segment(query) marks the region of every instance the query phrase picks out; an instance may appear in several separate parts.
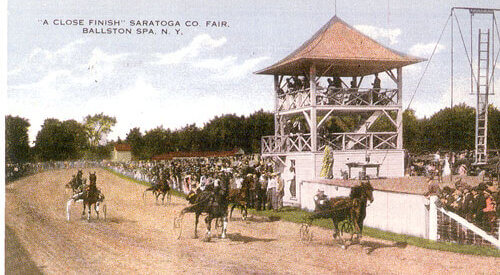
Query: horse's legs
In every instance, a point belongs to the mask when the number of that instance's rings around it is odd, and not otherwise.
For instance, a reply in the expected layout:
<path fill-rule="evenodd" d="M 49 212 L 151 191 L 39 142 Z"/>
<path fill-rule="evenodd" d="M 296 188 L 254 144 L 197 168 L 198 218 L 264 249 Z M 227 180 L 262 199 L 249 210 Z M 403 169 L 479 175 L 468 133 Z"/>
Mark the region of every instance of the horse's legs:
<path fill-rule="evenodd" d="M 67 201 L 66 207 L 67 221 L 71 220 L 70 219 L 70 209 L 73 199 L 71 199 Z"/>
<path fill-rule="evenodd" d="M 99 219 L 99 204 L 101 203 L 97 202 L 95 204 L 95 208 L 97 219 Z"/>
<path fill-rule="evenodd" d="M 205 220 L 207 228 L 206 237 L 206 241 L 209 242 L 211 237 L 211 226 L 212 218 L 210 214 L 205 218 Z"/>
<path fill-rule="evenodd" d="M 164 201 L 166 193 L 162 193 L 162 206 L 164 203 Z"/>
<path fill-rule="evenodd" d="M 83 201 L 82 205 L 83 204 L 82 218 L 84 218 L 85 214 L 86 207 L 86 203 Z"/>
<path fill-rule="evenodd" d="M 243 217 L 243 220 L 246 220 L 247 218 L 247 214 L 248 214 L 247 210 L 247 206 L 246 205 L 242 205 L 241 209 L 242 208 L 241 212 Z"/>
<path fill-rule="evenodd" d="M 198 213 L 198 211 L 195 215 L 195 236 L 193 237 L 198 238 L 197 231 L 197 227 L 199 219 L 199 217 L 201 213 Z"/>
<path fill-rule="evenodd" d="M 160 193 L 155 191 L 154 193 L 156 198 L 156 204 L 158 204 L 158 200 Z"/>
<path fill-rule="evenodd" d="M 237 205 L 238 204 L 234 203 L 231 208 L 230 213 L 229 219 L 230 218 L 231 220 L 232 216 L 232 213 L 234 209 Z"/>
<path fill-rule="evenodd" d="M 91 203 L 89 203 L 88 206 L 88 213 L 87 220 L 90 221 L 91 211 Z"/>
<path fill-rule="evenodd" d="M 223 219 L 223 226 L 222 231 L 221 238 L 224 239 L 226 238 L 226 234 L 228 222 L 228 218 L 226 214 L 222 219 Z"/>
<path fill-rule="evenodd" d="M 332 218 L 333 222 L 334 231 L 333 236 L 334 240 L 338 238 L 339 239 L 340 239 L 341 244 L 341 248 L 344 249 L 345 249 L 345 244 L 343 239 L 341 235 L 342 232 L 340 231 L 339 233 L 338 223 L 340 222 L 333 219 Z"/>

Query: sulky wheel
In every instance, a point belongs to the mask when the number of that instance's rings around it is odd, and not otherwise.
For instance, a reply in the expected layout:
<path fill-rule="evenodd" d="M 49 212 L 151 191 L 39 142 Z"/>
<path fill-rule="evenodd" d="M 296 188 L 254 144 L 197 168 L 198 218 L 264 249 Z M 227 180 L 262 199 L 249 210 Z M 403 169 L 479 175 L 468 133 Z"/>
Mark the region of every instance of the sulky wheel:
<path fill-rule="evenodd" d="M 180 239 L 182 231 L 182 221 L 183 217 L 181 216 L 177 217 L 175 217 L 174 220 L 173 228 L 174 230 L 174 235 L 177 236 L 177 239 Z"/>

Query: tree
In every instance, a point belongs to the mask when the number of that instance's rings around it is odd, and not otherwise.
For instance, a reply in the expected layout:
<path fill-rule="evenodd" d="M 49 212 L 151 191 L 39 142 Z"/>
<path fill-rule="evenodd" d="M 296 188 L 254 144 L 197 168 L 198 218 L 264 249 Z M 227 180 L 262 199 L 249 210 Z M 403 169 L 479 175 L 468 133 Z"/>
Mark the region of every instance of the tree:
<path fill-rule="evenodd" d="M 474 148 L 475 124 L 475 109 L 464 104 L 460 104 L 453 107 L 443 109 L 431 116 L 424 130 L 424 134 L 427 138 L 430 151 L 435 151 L 441 149 L 446 150 L 459 151 Z"/>
<path fill-rule="evenodd" d="M 249 116 L 246 120 L 246 133 L 248 133 L 248 148 L 242 148 L 246 151 L 244 152 L 260 153 L 261 147 L 261 136 L 274 135 L 274 117 L 273 113 L 269 112 L 264 112 L 263 110 L 259 110 Z"/>
<path fill-rule="evenodd" d="M 5 155 L 7 163 L 20 163 L 28 161 L 30 158 L 30 148 L 29 144 L 28 131 L 30 124 L 28 120 L 17 116 L 15 117 L 9 115 L 5 117 L 5 144 L 6 146 L 5 151 L 6 155 Z"/>
<path fill-rule="evenodd" d="M 62 122 L 57 119 L 50 118 L 45 120 L 40 131 L 38 132 L 35 143 L 35 148 L 38 156 L 41 160 L 48 161 L 53 160 L 57 161 L 79 159 L 82 155 L 83 151 L 87 146 L 87 138 L 84 126 L 75 120 L 69 120 Z"/>
<path fill-rule="evenodd" d="M 233 150 L 235 147 L 248 148 L 248 134 L 245 128 L 245 119 L 242 115 L 241 117 L 234 114 L 227 114 L 220 117 L 216 117 L 204 125 L 203 132 L 207 139 L 206 150 Z"/>
<path fill-rule="evenodd" d="M 138 159 L 143 159 L 144 155 L 144 145 L 145 143 L 144 138 L 140 130 L 140 128 L 136 127 L 132 129 L 131 129 L 127 135 L 125 140 L 131 147 L 133 156 Z"/>
<path fill-rule="evenodd" d="M 416 118 L 415 111 L 411 109 L 408 109 L 403 112 L 403 144 L 404 148 L 413 153 L 420 153 L 425 150 L 423 144 L 423 140 L 422 121 L 426 120 L 420 120 Z"/>
<path fill-rule="evenodd" d="M 492 105 L 490 105 L 488 111 L 488 148 L 495 149 L 500 149 L 500 110 L 495 107 Z"/>
<path fill-rule="evenodd" d="M 203 147 L 203 143 L 201 140 L 201 131 L 195 124 L 187 125 L 179 130 L 175 131 L 175 133 L 177 136 L 176 149 L 180 151 L 199 151 Z"/>
<path fill-rule="evenodd" d="M 111 128 L 115 125 L 117 121 L 115 117 L 111 117 L 100 113 L 101 114 L 96 114 L 92 116 L 88 115 L 84 120 L 85 129 L 86 129 L 90 144 L 93 147 L 97 147 L 99 144 L 103 136 L 111 132 Z"/>
<path fill-rule="evenodd" d="M 170 129 L 165 129 L 161 126 L 146 132 L 144 136 L 144 147 L 145 145 L 144 155 L 146 158 L 150 158 L 156 155 L 158 155 L 166 152 L 173 151 L 174 147 L 172 143 L 172 133 Z"/>

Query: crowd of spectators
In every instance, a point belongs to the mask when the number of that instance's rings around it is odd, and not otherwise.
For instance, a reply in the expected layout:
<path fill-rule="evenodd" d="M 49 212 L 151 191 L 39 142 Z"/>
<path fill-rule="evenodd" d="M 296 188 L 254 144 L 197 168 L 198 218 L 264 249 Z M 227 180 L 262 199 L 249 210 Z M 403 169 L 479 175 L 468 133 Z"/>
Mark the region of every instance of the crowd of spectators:
<path fill-rule="evenodd" d="M 491 182 L 483 182 L 476 186 L 472 186 L 460 180 L 455 183 L 453 187 L 447 186 L 441 189 L 435 187 L 432 193 L 435 193 L 438 197 L 438 204 L 447 210 L 457 214 L 474 224 L 493 234 L 498 228 L 498 218 L 500 214 L 500 208 L 498 204 L 500 201 L 500 194 L 498 190 L 498 187 Z"/>
<path fill-rule="evenodd" d="M 84 168 L 95 167 L 100 166 L 100 162 L 94 161 L 52 161 L 48 162 L 26 163 L 7 163 L 5 167 L 5 178 L 6 182 L 10 182 L 23 177 L 35 174 L 41 172 L 49 170 L 59 169 L 76 168 Z"/>
<path fill-rule="evenodd" d="M 230 176 L 230 188 L 241 190 L 247 202 L 248 207 L 260 210 L 269 209 L 279 210 L 283 205 L 284 183 L 275 163 L 268 159 L 263 159 L 258 155 L 246 155 L 242 156 L 209 158 L 188 158 L 159 161 L 143 161 L 120 163 L 108 163 L 104 166 L 116 172 L 137 180 L 153 183 L 161 178 L 169 180 L 172 189 L 182 193 L 187 194 L 191 191 L 200 189 L 203 190 L 218 180 L 221 173 L 222 172 Z"/>
<path fill-rule="evenodd" d="M 327 79 L 326 86 L 316 82 L 317 99 L 317 103 L 321 105 L 338 105 L 336 104 L 345 105 L 345 104 L 352 105 L 384 105 L 390 102 L 390 95 L 385 95 L 386 91 L 381 91 L 381 81 L 377 74 L 375 74 L 371 89 L 367 88 L 359 89 L 358 77 L 353 77 L 348 87 L 339 76 L 335 76 Z M 306 77 L 300 76 L 292 76 L 285 79 L 284 85 L 277 90 L 278 97 L 284 98 L 288 95 L 292 95 L 298 92 L 308 92 L 310 87 L 310 82 Z"/>
<path fill-rule="evenodd" d="M 474 151 L 468 150 L 458 152 L 452 152 L 440 153 L 440 152 L 418 155 L 409 155 L 408 158 L 409 176 L 423 176 L 436 178 L 440 181 L 443 176 L 452 175 L 457 175 L 462 176 L 466 175 L 473 176 L 478 176 L 485 167 L 478 166 L 474 166 Z M 499 161 L 498 156 L 491 154 L 489 157 L 491 163 L 496 163 Z"/>

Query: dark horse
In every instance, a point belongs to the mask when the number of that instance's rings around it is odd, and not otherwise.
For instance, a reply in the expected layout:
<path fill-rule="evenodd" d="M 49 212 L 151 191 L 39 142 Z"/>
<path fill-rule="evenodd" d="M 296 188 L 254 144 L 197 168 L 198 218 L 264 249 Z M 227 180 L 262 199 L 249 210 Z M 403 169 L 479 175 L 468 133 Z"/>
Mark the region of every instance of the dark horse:
<path fill-rule="evenodd" d="M 158 203 L 158 199 L 161 194 L 162 196 L 162 205 L 164 202 L 165 196 L 167 196 L 167 202 L 171 202 L 171 188 L 167 179 L 165 179 L 161 178 L 159 181 L 155 182 L 143 192 L 143 199 L 144 199 L 146 192 L 151 191 L 155 197 L 156 199 L 156 203 Z"/>
<path fill-rule="evenodd" d="M 199 220 L 199 216 L 203 213 L 208 214 L 205 220 L 206 226 L 207 226 L 206 241 L 210 241 L 211 235 L 211 223 L 213 219 L 222 219 L 223 224 L 221 238 L 226 238 L 226 234 L 228 219 L 228 208 L 229 202 L 228 198 L 229 188 L 229 177 L 222 175 L 220 178 L 219 183 L 213 186 L 208 186 L 204 191 L 200 191 L 197 193 L 193 192 L 189 194 L 187 199 L 194 204 L 187 207 L 182 210 L 179 215 L 174 221 L 174 228 L 179 228 L 178 238 L 180 238 L 182 231 L 181 223 L 183 215 L 187 213 L 195 213 L 195 238 L 197 238 L 197 225 Z"/>
<path fill-rule="evenodd" d="M 82 170 L 78 170 L 77 174 L 72 177 L 71 181 L 66 184 L 65 187 L 67 188 L 71 188 L 73 192 L 73 194 L 75 194 L 83 191 L 83 188 L 86 183 L 86 179 L 83 178 L 83 174 Z"/>
<path fill-rule="evenodd" d="M 342 244 L 342 248 L 345 248 L 345 243 L 341 236 L 349 223 L 352 224 L 353 230 L 352 238 L 356 233 L 358 242 L 362 235 L 363 222 L 366 216 L 367 201 L 373 202 L 373 188 L 368 181 L 365 182 L 361 182 L 361 184 L 352 188 L 349 197 L 338 197 L 327 200 L 324 205 L 306 218 L 306 223 L 302 225 L 301 232 L 302 239 L 310 235 L 308 229 L 314 219 L 325 218 L 332 218 L 334 228 L 333 237 L 335 239 L 339 238 Z"/>
<path fill-rule="evenodd" d="M 97 215 L 97 219 L 99 219 L 99 208 L 100 204 L 104 201 L 104 196 L 96 186 L 96 176 L 95 172 L 93 173 L 89 173 L 89 180 L 90 184 L 84 187 L 82 192 L 73 195 L 70 200 L 68 200 L 66 209 L 67 213 L 67 219 L 69 222 L 70 216 L 69 211 L 72 202 L 83 202 L 83 209 L 82 216 L 84 216 L 86 207 L 88 207 L 88 213 L 87 220 L 90 220 L 91 210 L 91 206 L 93 205 Z"/>
<path fill-rule="evenodd" d="M 243 220 L 246 220 L 247 216 L 247 201 L 244 192 L 238 189 L 230 189 L 229 192 L 228 199 L 230 204 L 232 204 L 230 211 L 229 217 L 231 220 L 233 210 L 237 207 L 240 208 Z"/>

